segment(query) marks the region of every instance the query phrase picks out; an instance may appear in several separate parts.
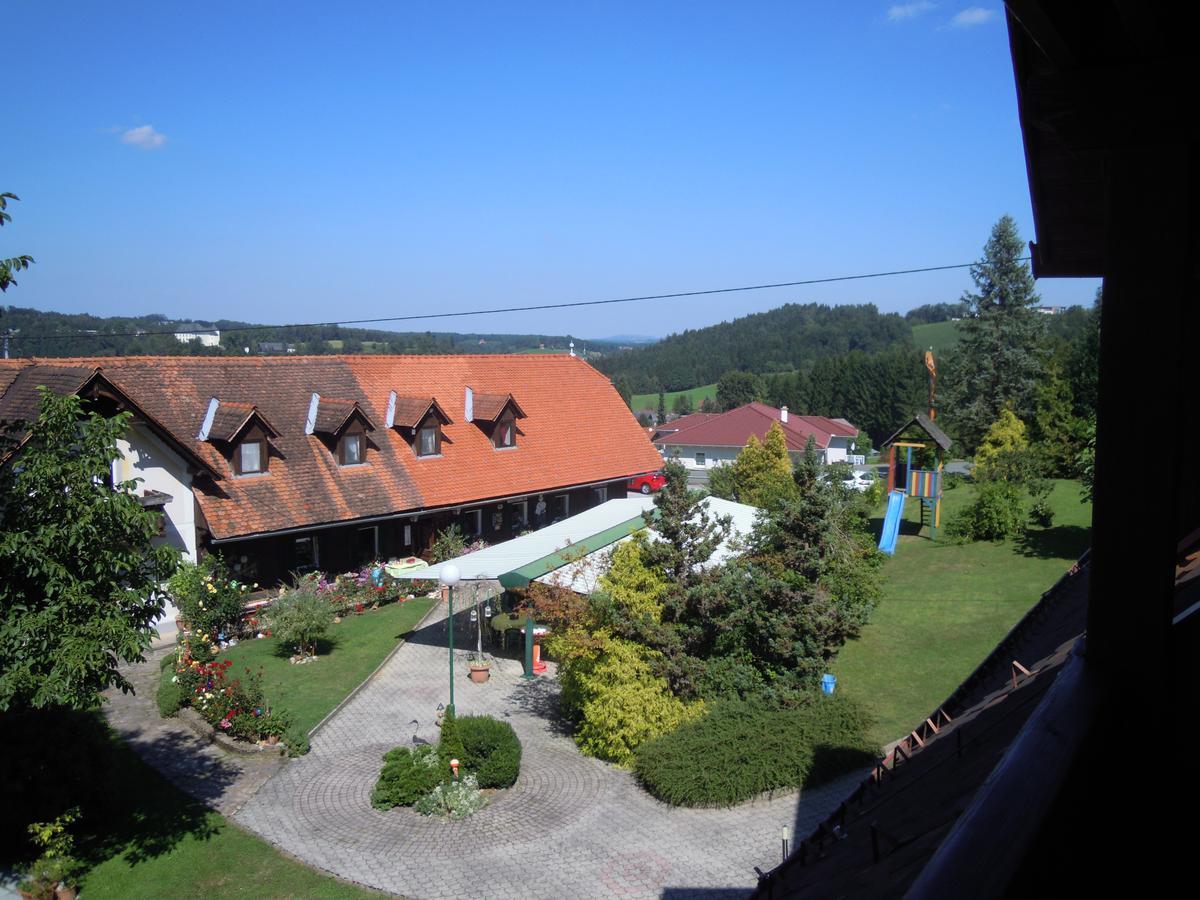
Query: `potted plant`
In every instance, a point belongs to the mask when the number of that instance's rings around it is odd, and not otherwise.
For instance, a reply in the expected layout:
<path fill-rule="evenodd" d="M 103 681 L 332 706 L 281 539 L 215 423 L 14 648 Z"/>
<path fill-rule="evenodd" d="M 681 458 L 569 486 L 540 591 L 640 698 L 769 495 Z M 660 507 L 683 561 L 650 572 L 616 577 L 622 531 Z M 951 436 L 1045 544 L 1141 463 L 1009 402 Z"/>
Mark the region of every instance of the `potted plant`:
<path fill-rule="evenodd" d="M 41 900 L 74 900 L 77 892 L 76 880 L 81 873 L 82 865 L 73 857 L 74 837 L 67 829 L 79 816 L 79 809 L 73 808 L 51 822 L 33 823 L 27 828 L 34 842 L 42 848 L 42 853 L 29 870 L 27 878 L 17 887 L 23 898 Z"/>
<path fill-rule="evenodd" d="M 484 683 L 488 681 L 490 677 L 490 671 L 492 664 L 491 660 L 485 656 L 477 653 L 472 653 L 468 658 L 469 677 L 472 682 L 477 683 Z"/>

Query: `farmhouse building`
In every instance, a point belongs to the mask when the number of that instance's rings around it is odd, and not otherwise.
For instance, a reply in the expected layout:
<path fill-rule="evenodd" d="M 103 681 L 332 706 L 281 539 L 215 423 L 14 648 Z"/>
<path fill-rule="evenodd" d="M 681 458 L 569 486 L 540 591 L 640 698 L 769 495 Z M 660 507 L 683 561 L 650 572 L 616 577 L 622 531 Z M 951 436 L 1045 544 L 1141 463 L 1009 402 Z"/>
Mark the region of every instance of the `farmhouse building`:
<path fill-rule="evenodd" d="M 217 550 L 244 576 L 266 585 L 306 570 L 342 571 L 373 559 L 422 554 L 440 530 L 457 523 L 467 536 L 495 542 L 624 495 L 627 478 L 659 468 L 662 461 L 610 382 L 582 360 L 566 355 L 473 356 L 209 357 L 0 360 L 0 421 L 37 418 L 37 385 L 82 396 L 107 415 L 128 410 L 133 420 L 114 466 L 114 483 L 139 478 L 138 495 L 162 513 L 162 541 L 172 543 L 189 559 Z"/>
<path fill-rule="evenodd" d="M 859 430 L 844 419 L 791 415 L 786 406 L 778 409 L 762 403 L 754 402 L 720 414 L 690 416 L 677 421 L 685 426 L 668 432 L 674 421 L 656 432 L 654 443 L 665 458 L 678 457 L 686 468 L 697 470 L 711 468 L 733 462 L 752 436 L 762 440 L 773 423 L 778 422 L 783 430 L 789 452 L 795 454 L 803 453 L 811 435 L 821 461 L 825 463 L 845 462 Z"/>

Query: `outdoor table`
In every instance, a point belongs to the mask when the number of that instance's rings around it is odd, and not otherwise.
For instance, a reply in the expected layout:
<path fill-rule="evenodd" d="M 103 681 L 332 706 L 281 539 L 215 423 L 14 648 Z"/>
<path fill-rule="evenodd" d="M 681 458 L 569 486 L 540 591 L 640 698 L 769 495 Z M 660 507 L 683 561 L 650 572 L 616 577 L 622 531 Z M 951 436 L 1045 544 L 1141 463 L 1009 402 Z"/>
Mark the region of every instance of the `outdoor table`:
<path fill-rule="evenodd" d="M 507 646 L 508 635 L 510 631 L 518 627 L 523 620 L 513 613 L 499 613 L 491 618 L 489 621 L 490 626 L 494 633 L 499 633 L 502 644 L 506 650 Z"/>

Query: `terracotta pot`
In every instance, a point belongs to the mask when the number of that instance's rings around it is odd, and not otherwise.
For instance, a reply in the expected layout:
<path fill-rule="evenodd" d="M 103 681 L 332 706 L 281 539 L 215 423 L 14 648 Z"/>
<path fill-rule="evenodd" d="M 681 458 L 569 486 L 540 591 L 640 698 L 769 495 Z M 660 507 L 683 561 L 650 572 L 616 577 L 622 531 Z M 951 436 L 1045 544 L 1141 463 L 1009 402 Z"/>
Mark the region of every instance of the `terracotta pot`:
<path fill-rule="evenodd" d="M 490 666 L 484 665 L 469 665 L 469 677 L 472 682 L 477 683 L 484 683 L 488 681 L 490 677 Z"/>
<path fill-rule="evenodd" d="M 60 884 L 55 891 L 55 896 L 56 900 L 76 900 L 77 890 L 76 886 L 68 886 L 64 884 Z"/>
<path fill-rule="evenodd" d="M 274 745 L 278 744 L 280 739 L 279 735 L 275 734 L 272 734 L 267 736 L 266 740 L 269 745 Z"/>

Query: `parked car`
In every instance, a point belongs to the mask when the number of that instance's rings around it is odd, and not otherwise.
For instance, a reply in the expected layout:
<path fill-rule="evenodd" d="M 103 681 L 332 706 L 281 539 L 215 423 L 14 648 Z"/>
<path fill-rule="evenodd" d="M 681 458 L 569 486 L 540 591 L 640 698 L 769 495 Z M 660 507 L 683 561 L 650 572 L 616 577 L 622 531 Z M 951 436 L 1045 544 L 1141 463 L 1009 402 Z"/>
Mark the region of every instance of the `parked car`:
<path fill-rule="evenodd" d="M 867 491 L 871 486 L 874 481 L 874 477 L 869 471 L 854 471 L 842 482 L 844 486 L 853 490 L 861 492 Z"/>
<path fill-rule="evenodd" d="M 627 489 L 645 494 L 658 491 L 664 487 L 666 483 L 666 477 L 661 473 L 656 472 L 638 476 L 630 480 L 627 484 Z"/>

